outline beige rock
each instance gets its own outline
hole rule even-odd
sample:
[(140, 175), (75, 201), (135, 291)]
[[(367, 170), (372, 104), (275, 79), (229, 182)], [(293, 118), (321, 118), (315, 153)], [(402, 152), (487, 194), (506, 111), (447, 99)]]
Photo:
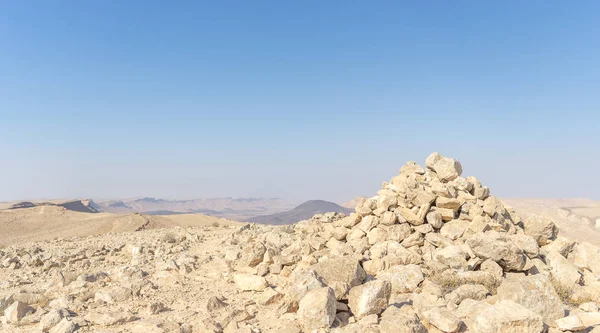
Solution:
[(49, 329), (48, 333), (72, 333), (76, 331), (78, 327), (77, 326), (73, 321), (68, 319), (69, 318), (63, 318), (61, 321), (50, 329)]
[(441, 215), (442, 221), (450, 221), (456, 218), (456, 213), (453, 209), (439, 208), (436, 207), (431, 209), (432, 212), (436, 212)]
[(112, 286), (99, 290), (95, 293), (94, 300), (97, 302), (104, 302), (110, 304), (114, 304), (118, 302), (126, 301), (128, 299), (132, 297), (132, 293), (131, 289), (126, 288), (119, 286)]
[(458, 332), (461, 327), (461, 320), (459, 319), (449, 311), (447, 309), (438, 307), (433, 307), (422, 312), (421, 319), (428, 322), (443, 332)]
[(267, 288), (268, 284), (264, 277), (256, 276), (258, 275), (244, 274), (236, 274), (233, 278), (234, 282), (239, 289), (243, 291), (262, 291)]
[(366, 276), (366, 274), (358, 261), (349, 257), (336, 257), (320, 262), (312, 267), (316, 274), (325, 284), (333, 289), (336, 299), (341, 300), (346, 299), (351, 288), (361, 284)]
[(526, 261), (522, 250), (507, 237), (499, 233), (492, 231), (491, 232), (477, 234), (466, 241), (474, 254), (483, 259), (491, 259), (507, 270), (520, 271), (524, 269)]
[(378, 274), (377, 279), (386, 280), (390, 282), (392, 286), (392, 291), (395, 293), (408, 293), (414, 291), (424, 279), (420, 266), (411, 264), (403, 266), (402, 265), (390, 267), (390, 268)]
[(534, 258), (538, 256), (539, 252), (539, 247), (537, 241), (533, 237), (523, 234), (516, 234), (508, 236), (510, 240), (514, 242), (518, 247), (522, 249), (525, 254), (530, 258)]
[(462, 246), (454, 245), (450, 245), (448, 246), (437, 250), (434, 255), (434, 259), (445, 265), (449, 266), (454, 269), (461, 270), (467, 270), (467, 253)]
[(279, 293), (272, 288), (268, 287), (258, 296), (257, 303), (262, 306), (266, 306), (275, 303), (283, 298), (284, 295)]
[(8, 323), (17, 323), (28, 314), (34, 311), (34, 309), (26, 304), (18, 301), (15, 301), (8, 307), (4, 310), (4, 315)]
[(480, 266), (480, 270), (486, 272), (488, 272), (496, 278), (499, 279), (503, 277), (503, 268), (494, 261), (489, 259), (486, 259)]
[(399, 224), (393, 225), (388, 227), (388, 240), (392, 240), (394, 241), (401, 242), (409, 236), (411, 235), (412, 231), (412, 230), (409, 224), (405, 223), (401, 224)]
[(550, 269), (550, 271), (554, 279), (558, 280), (562, 285), (569, 286), (580, 283), (582, 277), (578, 270), (576, 266), (570, 262), (560, 254), (557, 252), (551, 251), (545, 254), (546, 263)]
[(391, 284), (389, 281), (381, 280), (374, 280), (359, 286), (354, 287), (350, 290), (348, 300), (349, 307), (356, 318), (359, 319), (369, 315), (378, 315), (387, 307), (391, 293)]
[(469, 226), (469, 222), (464, 220), (451, 220), (443, 225), (440, 230), (440, 234), (445, 237), (449, 239), (454, 240), (458, 239), (463, 236), (463, 235)]
[(597, 275), (600, 274), (600, 260), (597, 259), (600, 257), (600, 248), (591, 244), (586, 242), (582, 242), (574, 246), (573, 251), (569, 254), (568, 259), (576, 266), (581, 269), (588, 269)]
[(396, 212), (410, 224), (413, 225), (420, 225), (424, 223), (424, 220), (411, 210), (411, 209), (403, 207), (399, 207), (399, 209), (396, 209)]
[(459, 209), (462, 203), (460, 200), (453, 198), (438, 197), (435, 203), (436, 207), (441, 208), (450, 209), (456, 211)]
[(299, 304), (298, 316), (302, 323), (304, 328), (308, 330), (331, 327), (335, 320), (336, 316), (336, 299), (333, 290), (328, 287), (320, 288), (309, 291), (302, 299)]
[(387, 211), (383, 213), (380, 218), (380, 222), (382, 225), (391, 226), (395, 224), (397, 220), (397, 216), (394, 212), (388, 211)]
[(90, 312), (83, 318), (87, 321), (95, 325), (104, 326), (112, 326), (126, 323), (135, 320), (135, 316), (131, 314), (120, 312), (101, 313), (97, 312)]
[(51, 328), (57, 325), (61, 320), (67, 316), (68, 316), (68, 311), (65, 309), (53, 309), (43, 316), (40, 322), (40, 329), (44, 332), (48, 331)]
[(372, 230), (368, 232), (367, 237), (369, 244), (371, 245), (382, 242), (386, 241), (388, 237), (388, 232), (385, 230), (381, 228), (377, 228), (370, 229)]
[(557, 228), (553, 221), (547, 218), (535, 215), (532, 215), (523, 221), (524, 227), (524, 232), (528, 235), (533, 237), (537, 241), (540, 246), (546, 245), (549, 241), (555, 238), (558, 232)]
[(390, 306), (382, 313), (380, 323), (380, 333), (427, 333), (428, 331), (421, 323), (414, 311), (407, 311), (394, 306)]
[(447, 301), (453, 304), (460, 305), (463, 300), (467, 299), (478, 300), (482, 300), (486, 298), (489, 293), (488, 289), (482, 285), (474, 284), (461, 285), (445, 297)]
[(557, 236), (556, 238), (542, 248), (546, 251), (554, 251), (559, 253), (566, 258), (567, 258), (573, 249), (576, 244), (576, 242), (561, 236)]
[(564, 317), (564, 310), (561, 299), (554, 289), (549, 279), (542, 275), (523, 276), (518, 278), (507, 279), (497, 288), (497, 297), (501, 300), (508, 300), (513, 301), (542, 316), (545, 322), (551, 323), (560, 318)]
[(529, 310), (521, 305), (511, 301), (505, 300), (501, 300), (492, 306), (479, 313), (474, 320), (472, 331), (475, 333), (540, 333), (544, 332), (544, 325), (541, 317), (537, 314)]
[(426, 220), (428, 224), (437, 229), (441, 228), (444, 225), (442, 220), (442, 216), (439, 212), (435, 211), (430, 211), (426, 216)]
[(426, 159), (426, 164), (427, 168), (434, 171), (438, 175), (440, 180), (444, 182), (452, 181), (458, 177), (462, 174), (462, 168), (461, 164), (457, 160), (450, 158), (443, 157), (443, 156), (436, 152), (435, 152)]

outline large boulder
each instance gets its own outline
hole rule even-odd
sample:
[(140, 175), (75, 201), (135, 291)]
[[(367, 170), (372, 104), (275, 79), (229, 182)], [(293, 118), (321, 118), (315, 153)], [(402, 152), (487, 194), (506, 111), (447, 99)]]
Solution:
[(456, 160), (452, 158), (448, 158), (443, 156), (436, 152), (433, 152), (426, 160), (426, 167), (429, 169), (434, 171), (443, 182), (448, 182), (454, 180), (462, 174), (462, 167), (460, 163)]
[(473, 326), (471, 332), (476, 333), (540, 333), (544, 332), (544, 324), (540, 316), (519, 304), (508, 300), (501, 300), (492, 306), (480, 312), (474, 320)]
[(335, 320), (336, 316), (336, 300), (333, 289), (327, 287), (314, 289), (306, 294), (299, 303), (298, 316), (302, 322), (306, 330), (310, 330), (331, 327)]
[(514, 277), (510, 279), (506, 279), (497, 289), (497, 297), (501, 300), (509, 300), (519, 304), (524, 307), (542, 316), (543, 320), (548, 323), (552, 323), (556, 320), (563, 317), (565, 312), (560, 298), (553, 286), (548, 278), (540, 274), (537, 275), (523, 276), (519, 278)]
[(467, 240), (468, 245), (474, 254), (483, 259), (490, 259), (496, 262), (506, 270), (513, 271), (521, 271), (525, 269), (526, 259), (522, 250), (512, 241), (505, 235), (494, 231), (490, 231), (485, 233), (478, 233)]
[(352, 288), (349, 293), (348, 304), (352, 312), (357, 319), (373, 314), (378, 315), (387, 307), (391, 293), (391, 284), (389, 281), (381, 280), (374, 280)]
[(347, 299), (348, 293), (350, 289), (362, 283), (366, 276), (365, 272), (358, 261), (349, 257), (334, 257), (323, 261), (322, 261), (314, 265), (313, 268), (316, 274), (325, 284), (333, 289), (336, 299), (341, 300)]
[(549, 241), (555, 239), (558, 232), (558, 228), (556, 226), (553, 221), (547, 218), (535, 215), (532, 215), (523, 221), (525, 235), (526, 234), (533, 237), (537, 241), (540, 246), (546, 245)]

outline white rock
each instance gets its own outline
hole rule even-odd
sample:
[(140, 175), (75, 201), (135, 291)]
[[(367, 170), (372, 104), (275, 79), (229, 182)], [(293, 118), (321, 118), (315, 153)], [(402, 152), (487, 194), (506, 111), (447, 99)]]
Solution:
[(243, 291), (262, 291), (267, 288), (268, 284), (264, 277), (248, 274), (236, 274), (233, 278), (234, 282), (239, 289)]
[(359, 319), (372, 314), (378, 315), (387, 307), (391, 293), (391, 284), (389, 281), (381, 280), (374, 280), (353, 288), (349, 291), (348, 303), (351, 310), (355, 317)]
[(331, 288), (326, 287), (309, 291), (302, 299), (299, 304), (298, 315), (305, 329), (309, 330), (329, 327), (334, 323), (336, 316), (336, 300), (334, 292)]

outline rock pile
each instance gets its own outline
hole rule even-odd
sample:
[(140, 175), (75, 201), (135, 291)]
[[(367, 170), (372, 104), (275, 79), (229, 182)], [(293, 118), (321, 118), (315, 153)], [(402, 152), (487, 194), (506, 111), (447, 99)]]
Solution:
[(410, 161), (371, 198), (363, 199), (350, 216), (334, 213), (321, 214), (291, 226), (277, 227), (249, 224), (237, 229), (176, 229), (175, 235), (166, 236), (166, 231), (150, 231), (102, 237), (34, 244), (0, 251), (0, 331), (76, 332), (90, 331), (117, 332), (215, 332), (236, 333), (278, 332), (282, 333), (325, 332), (419, 333), (424, 332), (600, 332), (600, 284), (600, 249), (590, 244), (574, 242), (560, 236), (553, 222), (539, 216), (522, 220), (474, 177), (462, 178), (462, 166), (458, 161), (434, 153), (426, 159), (426, 169)]

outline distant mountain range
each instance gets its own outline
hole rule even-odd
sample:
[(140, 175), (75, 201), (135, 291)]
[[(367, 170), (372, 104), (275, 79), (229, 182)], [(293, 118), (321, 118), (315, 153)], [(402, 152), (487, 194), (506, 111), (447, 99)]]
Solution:
[(280, 225), (291, 224), (311, 218), (315, 214), (330, 212), (335, 212), (349, 214), (354, 210), (352, 209), (346, 208), (332, 202), (320, 200), (310, 200), (288, 211), (267, 215), (252, 217), (245, 221), (265, 224)]
[(127, 199), (107, 201), (99, 203), (102, 211), (113, 213), (128, 213), (137, 212), (152, 215), (165, 215), (197, 213), (214, 216), (237, 220), (243, 220), (254, 216), (270, 214), (287, 210), (292, 207), (279, 198), (211, 198), (187, 200), (168, 200), (156, 198), (146, 197), (145, 198)]

